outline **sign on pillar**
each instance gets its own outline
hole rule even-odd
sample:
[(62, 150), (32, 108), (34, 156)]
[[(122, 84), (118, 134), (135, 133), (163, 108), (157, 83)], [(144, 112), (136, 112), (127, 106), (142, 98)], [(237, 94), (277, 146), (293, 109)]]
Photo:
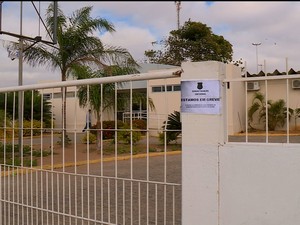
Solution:
[(181, 81), (181, 112), (191, 113), (206, 114), (221, 114), (220, 91), (220, 80), (189, 80), (187, 81)]

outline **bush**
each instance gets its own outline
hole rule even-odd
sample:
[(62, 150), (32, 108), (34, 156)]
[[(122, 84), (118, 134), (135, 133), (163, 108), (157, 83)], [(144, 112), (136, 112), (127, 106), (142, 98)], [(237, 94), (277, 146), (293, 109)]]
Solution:
[(86, 143), (93, 144), (95, 143), (97, 139), (96, 135), (90, 132), (89, 134), (89, 138), (87, 134), (87, 133), (83, 136), (81, 140), (83, 142), (81, 143), (88, 144)]
[[(33, 129), (32, 130), (33, 135), (36, 136), (34, 135), (39, 135), (41, 132), (41, 121), (35, 120), (33, 120), (32, 125)], [(30, 136), (31, 134), (31, 121), (25, 120), (23, 122), (23, 135), (26, 136)], [(44, 128), (44, 124), (43, 122), (43, 126)]]
[(141, 141), (141, 136), (142, 136), (140, 131), (135, 131), (130, 131), (130, 127), (129, 124), (125, 124), (118, 133), (118, 141), (123, 141), (128, 144), (130, 144), (131, 142), (131, 132), (132, 132), (132, 143), (134, 144), (136, 144), (140, 139)]
[(145, 120), (139, 119), (134, 120), (132, 122), (132, 126), (136, 128), (141, 130), (142, 134), (145, 134), (146, 133), (147, 125), (147, 121)]
[[(115, 133), (114, 128), (115, 130), (115, 121), (103, 121), (103, 139), (114, 139)], [(95, 135), (95, 136), (97, 135), (97, 131), (98, 129), (96, 124), (91, 127), (91, 133)], [(117, 123), (117, 127), (118, 129), (122, 127), (125, 124), (122, 121), (118, 120)]]

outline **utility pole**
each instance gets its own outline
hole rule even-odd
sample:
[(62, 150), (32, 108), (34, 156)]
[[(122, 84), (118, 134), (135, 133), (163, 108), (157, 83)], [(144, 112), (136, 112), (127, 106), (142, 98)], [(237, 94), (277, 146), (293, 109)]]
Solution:
[(258, 46), (262, 44), (260, 43), (252, 43), (252, 46), (253, 44), (256, 48), (256, 61), (257, 75), (258, 73), (258, 65), (259, 67), (258, 62)]
[(181, 1), (175, 1), (177, 13), (177, 29), (181, 28), (180, 27), (180, 13), (181, 5)]

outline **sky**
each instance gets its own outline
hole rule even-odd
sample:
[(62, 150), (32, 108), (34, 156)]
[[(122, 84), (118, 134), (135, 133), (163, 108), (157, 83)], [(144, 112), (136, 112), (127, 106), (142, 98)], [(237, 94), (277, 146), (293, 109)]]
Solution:
[[(283, 72), (292, 68), (296, 71), (300, 71), (300, 43), (299, 39), (300, 35), (299, 25), (300, 21), (300, 2), (280, 1), (270, 1), (266, 2), (260, 1), (180, 1), (179, 18), (177, 12), (175, 1), (58, 1), (59, 6), (66, 16), (71, 16), (74, 11), (86, 6), (92, 6), (92, 18), (98, 17), (106, 19), (114, 25), (116, 31), (112, 33), (97, 33), (104, 44), (126, 48), (132, 55), (136, 61), (141, 62), (145, 61), (144, 52), (151, 49), (158, 49), (160, 45), (152, 44), (168, 36), (170, 31), (177, 29), (179, 19), (179, 25), (183, 26), (184, 22), (189, 20), (206, 24), (214, 34), (222, 36), (233, 45), (233, 60), (242, 59), (245, 64), (246, 70), (252, 74), (258, 71), (272, 72), (276, 69)], [(40, 35), (46, 40), (45, 32), (32, 3), (28, 1), (22, 3), (22, 17), (19, 2), (4, 1), (2, 5), (2, 31), (26, 35), (32, 37)], [(0, 74), (1, 78), (0, 87), (18, 86), (19, 82), (19, 60), (11, 60), (8, 56), (7, 49), (0, 45)], [(23, 75), (22, 85), (51, 81), (50, 80), (60, 81), (61, 77), (58, 70), (53, 71), (44, 67), (38, 67), (32, 68), (24, 62), (22, 71)], [(33, 1), (44, 19), (45, 10), (51, 1)], [(18, 39), (11, 36), (2, 34), (0, 40), (8, 40), (18, 42)]]

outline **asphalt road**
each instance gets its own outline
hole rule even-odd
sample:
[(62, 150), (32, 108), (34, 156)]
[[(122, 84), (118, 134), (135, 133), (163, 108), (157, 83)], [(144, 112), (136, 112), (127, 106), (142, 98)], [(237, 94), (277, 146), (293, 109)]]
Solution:
[(159, 156), (148, 158), (141, 158), (111, 162), (83, 165), (76, 168), (66, 167), (64, 172), (61, 168), (55, 171), (39, 171), (31, 173), (27, 172), (23, 175), (13, 175), (1, 178), (1, 200), (0, 207), (1, 213), (0, 224), (56, 224), (143, 224), (181, 224), (181, 154)]

